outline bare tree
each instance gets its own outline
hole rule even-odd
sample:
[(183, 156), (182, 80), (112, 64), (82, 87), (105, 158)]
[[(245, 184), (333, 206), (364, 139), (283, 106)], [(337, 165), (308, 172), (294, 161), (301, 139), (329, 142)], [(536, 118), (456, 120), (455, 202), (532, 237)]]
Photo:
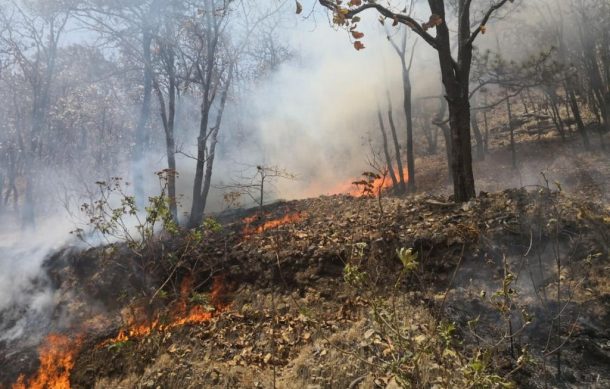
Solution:
[(276, 181), (281, 180), (295, 180), (296, 176), (284, 169), (277, 166), (258, 165), (255, 167), (248, 167), (237, 176), (237, 181), (231, 184), (218, 186), (219, 188), (229, 193), (224, 196), (233, 199), (239, 196), (245, 196), (251, 199), (259, 207), (259, 216), (263, 218), (265, 201), (269, 194), (269, 188), (273, 187)]
[(2, 26), (3, 33), (0, 37), (3, 43), (11, 52), (15, 63), (29, 86), (30, 102), (30, 114), (28, 131), (20, 134), (20, 148), (24, 153), (23, 164), (23, 173), (25, 181), (25, 190), (24, 203), (22, 209), (22, 222), (24, 226), (34, 226), (35, 222), (36, 162), (43, 146), (42, 135), (47, 123), (52, 91), (52, 83), (56, 75), (56, 66), (60, 40), (70, 16), (69, 12), (52, 7), (46, 8), (41, 4), (35, 2), (28, 4), (29, 9), (16, 2), (11, 2), (8, 8), (3, 10), (0, 22)]
[[(415, 192), (416, 188), (414, 158), (413, 135), (413, 120), (412, 97), (411, 71), (415, 53), (415, 47), (418, 39), (414, 39), (410, 52), (407, 49), (407, 44), (409, 40), (409, 33), (407, 29), (402, 29), (401, 34), (400, 43), (397, 43), (394, 37), (388, 32), (388, 39), (400, 59), (401, 63), (403, 90), (403, 106), (406, 122), (406, 129), (407, 141), (406, 146), (407, 166), (408, 176), (407, 191), (411, 193)], [(411, 0), (408, 9), (411, 13), (415, 2)], [(401, 176), (401, 185), (404, 186), (404, 177)]]
[(394, 170), (393, 165), (392, 157), (389, 150), (387, 134), (385, 128), (383, 117), (382, 113), (380, 108), (378, 108), (378, 115), (379, 128), (382, 136), (382, 140), (383, 150), (384, 154), (389, 175), (390, 175), (394, 190), (399, 189), (399, 184)]
[[(393, 114), (392, 102), (388, 91), (387, 95), (388, 97), (388, 112), (387, 114), (391, 132), (397, 164), (397, 169), (399, 173), (399, 180), (398, 193), (405, 193), (406, 191), (405, 178), (401, 152), (399, 143), (398, 138), (396, 126), (394, 121)], [(406, 178), (410, 181), (411, 177)]]

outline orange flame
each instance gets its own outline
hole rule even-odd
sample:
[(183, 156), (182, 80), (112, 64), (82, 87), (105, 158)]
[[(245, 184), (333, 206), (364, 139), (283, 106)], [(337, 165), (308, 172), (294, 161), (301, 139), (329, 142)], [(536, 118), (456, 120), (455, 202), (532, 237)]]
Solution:
[[(361, 197), (365, 195), (361, 187), (354, 185), (354, 179), (346, 180), (342, 182), (338, 182), (328, 190), (323, 191), (326, 194), (334, 195), (337, 194), (346, 194), (355, 197)], [(392, 181), (388, 173), (384, 179), (384, 177), (374, 180), (371, 188), (374, 194), (378, 193), (380, 189), (388, 189), (392, 187)], [(305, 191), (312, 196), (317, 195), (322, 192), (321, 188), (319, 184), (315, 184), (308, 190)], [(405, 167), (402, 172), (406, 182), (409, 181), (408, 171)], [(398, 176), (399, 170), (395, 167), (394, 170)]]
[[(223, 311), (228, 305), (222, 300), (225, 293), (225, 285), (221, 276), (214, 277), (211, 293), (211, 303), (215, 308), (215, 312), (211, 312), (198, 305), (188, 309), (188, 299), (192, 290), (192, 277), (186, 276), (181, 284), (180, 297), (175, 306), (170, 309), (171, 319), (168, 324), (162, 324), (158, 317), (149, 323), (145, 320), (139, 321), (131, 314), (128, 328), (122, 329), (116, 337), (103, 342), (100, 346), (104, 346), (129, 340), (130, 338), (148, 335), (154, 330), (165, 330), (189, 324), (198, 324), (212, 319), (215, 313)], [(49, 334), (39, 349), (40, 366), (36, 374), (27, 380), (23, 374), (19, 376), (17, 381), (12, 385), (12, 389), (70, 389), (70, 372), (74, 366), (76, 354), (80, 351), (82, 343), (82, 334), (75, 339), (59, 334)], [(96, 322), (93, 318), (91, 322)]]
[(159, 317), (151, 321), (139, 319), (142, 315), (137, 312), (128, 316), (128, 326), (120, 331), (116, 337), (103, 342), (100, 346), (106, 346), (116, 343), (128, 341), (129, 339), (149, 335), (153, 330), (162, 331), (182, 326), (202, 323), (210, 320), (218, 313), (226, 309), (228, 305), (222, 301), (222, 296), (226, 293), (222, 276), (215, 276), (210, 296), (210, 301), (215, 310), (209, 311), (199, 304), (188, 309), (188, 299), (192, 290), (192, 280), (191, 276), (187, 276), (182, 280), (180, 291), (180, 298), (170, 310), (170, 319), (166, 324), (162, 323)]
[(12, 389), (70, 389), (70, 372), (74, 365), (74, 357), (79, 350), (81, 343), (81, 339), (74, 340), (59, 334), (49, 334), (43, 344), (39, 349), (39, 354), (40, 366), (36, 374), (26, 382), (25, 375), (20, 375), (16, 383), (12, 385)]
[(243, 234), (247, 236), (249, 235), (258, 234), (262, 233), (267, 230), (279, 228), (279, 227), (284, 225), (291, 224), (299, 222), (303, 220), (307, 217), (307, 214), (299, 211), (299, 212), (288, 214), (278, 219), (271, 220), (266, 222), (259, 226), (251, 226), (252, 222), (258, 219), (258, 216), (249, 217), (242, 220), (246, 224), (243, 230)]
[[(357, 186), (352, 182), (355, 180), (351, 180), (348, 182), (344, 182), (337, 185), (332, 189), (330, 191), (331, 194), (346, 194), (355, 197), (362, 197), (367, 193), (364, 193), (361, 186)], [(390, 177), (389, 173), (384, 177), (378, 178), (372, 182), (371, 190), (376, 196), (379, 191), (384, 189), (388, 189), (392, 187), (392, 180)], [(409, 173), (405, 167), (402, 172), (406, 182), (410, 181), (409, 180)], [(399, 170), (395, 166), (394, 170), (398, 176)]]

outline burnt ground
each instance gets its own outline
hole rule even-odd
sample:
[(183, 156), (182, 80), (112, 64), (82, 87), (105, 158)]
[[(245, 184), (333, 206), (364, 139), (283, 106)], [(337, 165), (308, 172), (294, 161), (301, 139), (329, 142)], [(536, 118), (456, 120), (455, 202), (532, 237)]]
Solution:
[[(50, 329), (73, 337), (74, 364), (69, 376), (73, 388), (197, 388), (204, 387), (265, 388), (396, 388), (409, 382), (416, 387), (492, 387), (508, 381), (517, 387), (608, 387), (610, 383), (610, 290), (608, 283), (610, 242), (609, 173), (608, 153), (582, 151), (576, 143), (563, 144), (551, 137), (540, 150), (540, 143), (520, 142), (521, 171), (510, 169), (510, 151), (500, 145), (487, 160), (476, 164), (480, 190), (490, 190), (469, 203), (455, 206), (437, 186), (445, 180), (442, 160), (430, 156), (419, 180), (420, 190), (435, 187), (438, 195), (417, 195), (406, 198), (383, 197), (380, 201), (339, 195), (269, 205), (265, 219), (254, 221), (254, 225), (290, 214), (300, 215), (296, 222), (244, 237), (242, 218), (256, 211), (237, 211), (220, 215), (221, 232), (206, 231), (202, 240), (194, 246), (184, 237), (159, 239), (144, 258), (137, 258), (123, 245), (78, 252), (67, 250), (50, 257), (45, 267), (57, 291), (57, 305)], [(124, 311), (145, 306), (149, 314), (163, 311), (179, 298), (180, 281), (190, 274), (195, 277), (188, 305), (205, 304), (200, 297), (209, 295), (213, 276), (223, 276), (223, 303), (210, 320), (191, 325), (177, 326), (121, 341), (105, 342), (126, 327)], [(30, 345), (4, 344), (0, 346), (0, 382), (10, 386), (20, 372), (32, 376), (38, 367), (36, 348)], [(414, 267), (405, 272), (395, 250), (412, 247), (417, 256)], [(498, 191), (508, 186), (526, 186), (522, 171), (528, 170), (540, 186)], [(148, 299), (171, 274), (161, 298)], [(538, 177), (538, 170), (546, 172), (550, 189)]]

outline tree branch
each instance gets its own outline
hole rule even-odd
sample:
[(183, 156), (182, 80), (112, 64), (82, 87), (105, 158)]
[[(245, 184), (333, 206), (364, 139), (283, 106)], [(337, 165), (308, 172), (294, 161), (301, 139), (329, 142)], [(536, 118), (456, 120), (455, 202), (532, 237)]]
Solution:
[[(437, 44), (436, 39), (426, 31), (422, 25), (412, 18), (410, 16), (394, 12), (387, 8), (377, 3), (367, 3), (355, 8), (347, 11), (347, 13), (342, 13), (345, 19), (351, 19), (362, 12), (371, 9), (375, 9), (382, 15), (397, 22), (401, 23), (411, 28), (414, 32), (420, 36), (433, 48), (437, 49)], [(318, 0), (321, 5), (336, 13), (341, 13), (342, 8), (331, 0)]]
[(466, 41), (466, 46), (472, 45), (474, 41), (479, 34), (482, 30), (482, 26), (485, 26), (492, 15), (496, 11), (506, 4), (509, 1), (513, 2), (515, 0), (501, 0), (501, 1), (491, 6), (489, 10), (486, 13), (484, 17), (479, 25), (471, 35), (467, 42)]

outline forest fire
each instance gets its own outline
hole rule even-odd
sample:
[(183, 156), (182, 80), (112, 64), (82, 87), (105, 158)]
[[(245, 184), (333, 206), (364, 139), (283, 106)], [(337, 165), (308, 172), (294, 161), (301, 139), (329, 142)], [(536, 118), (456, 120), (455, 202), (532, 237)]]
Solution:
[[(386, 190), (392, 188), (393, 184), (392, 179), (387, 174), (384, 176), (378, 175), (374, 178), (371, 173), (364, 173), (362, 180), (351, 180), (337, 184), (328, 193), (335, 194), (347, 194), (356, 197), (364, 197), (372, 194), (376, 196), (380, 190)], [(403, 175), (407, 183), (409, 179), (407, 168), (403, 168)], [(398, 172), (398, 168), (394, 168), (394, 172)]]
[(79, 352), (81, 343), (80, 337), (75, 340), (64, 335), (56, 334), (49, 334), (39, 349), (39, 354), (40, 366), (36, 374), (31, 378), (26, 380), (24, 374), (20, 375), (16, 383), (12, 385), (12, 389), (44, 389), (70, 389), (70, 372), (74, 365), (74, 361), (75, 355)]
[(262, 224), (258, 226), (252, 226), (252, 223), (259, 219), (259, 216), (257, 215), (250, 217), (245, 218), (242, 220), (245, 225), (242, 233), (246, 236), (263, 233), (263, 232), (268, 230), (275, 229), (284, 225), (297, 223), (303, 220), (307, 217), (307, 214), (301, 211), (293, 213), (287, 214), (280, 218), (267, 221)]
[[(128, 327), (121, 330), (116, 337), (102, 342), (99, 347), (107, 346), (150, 334), (154, 330), (162, 331), (191, 324), (199, 324), (210, 320), (218, 313), (227, 308), (228, 304), (224, 302), (225, 288), (223, 277), (219, 276), (215, 277), (210, 295), (210, 303), (214, 310), (207, 309), (200, 304), (189, 308), (189, 300), (192, 295), (193, 281), (192, 276), (188, 276), (183, 279), (180, 289), (180, 296), (176, 303), (169, 309), (169, 319), (162, 320), (158, 317), (151, 321), (139, 320), (143, 315), (131, 314), (128, 320)], [(17, 381), (12, 385), (11, 389), (70, 389), (70, 372), (74, 366), (75, 358), (81, 348), (83, 336), (78, 336), (76, 340), (60, 334), (49, 334), (39, 349), (40, 368), (31, 378), (27, 379), (24, 374), (20, 375)]]
[(118, 335), (114, 338), (105, 341), (99, 346), (106, 346), (127, 341), (133, 338), (146, 336), (155, 330), (162, 331), (183, 326), (202, 323), (210, 320), (218, 313), (226, 309), (228, 304), (222, 300), (225, 293), (224, 280), (222, 276), (215, 276), (210, 294), (210, 303), (213, 309), (208, 309), (202, 305), (196, 305), (189, 308), (189, 297), (191, 296), (193, 287), (193, 280), (191, 276), (186, 276), (181, 283), (180, 293), (180, 297), (173, 307), (170, 308), (168, 318), (162, 318), (158, 316), (151, 321), (141, 318), (145, 316), (138, 313), (131, 313), (127, 319), (128, 324), (126, 328), (120, 330)]

